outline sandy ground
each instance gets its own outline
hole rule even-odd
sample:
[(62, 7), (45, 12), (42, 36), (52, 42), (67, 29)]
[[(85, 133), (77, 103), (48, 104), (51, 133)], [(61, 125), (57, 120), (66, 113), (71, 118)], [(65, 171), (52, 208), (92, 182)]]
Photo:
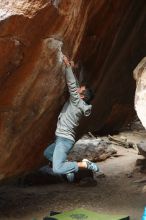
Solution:
[[(12, 184), (0, 186), (0, 220), (31, 220), (35, 219), (40, 220), (49, 213), (50, 210), (59, 211), (63, 211), (78, 208), (84, 208), (102, 213), (123, 214), (129, 214), (132, 220), (140, 220), (142, 215), (143, 209), (146, 204), (146, 174), (140, 173), (138, 168), (135, 165), (137, 158), (142, 159), (142, 156), (138, 155), (136, 150), (130, 149), (126, 149), (122, 147), (116, 146), (119, 156), (111, 158), (103, 162), (98, 163), (102, 170), (106, 176), (103, 178), (97, 178), (97, 185), (93, 187), (82, 187), (75, 184), (62, 183), (49, 185), (23, 187)], [(128, 133), (128, 138), (137, 142), (141, 139), (145, 140), (145, 133), (140, 134), (136, 133)], [(144, 181), (137, 182), (137, 181), (142, 180)]]

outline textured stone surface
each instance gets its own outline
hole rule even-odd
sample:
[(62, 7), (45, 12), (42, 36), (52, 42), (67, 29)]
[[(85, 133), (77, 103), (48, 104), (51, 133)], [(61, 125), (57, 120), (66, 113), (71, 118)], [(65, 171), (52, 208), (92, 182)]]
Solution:
[[(138, 145), (139, 153), (145, 157), (146, 157), (146, 143), (141, 143)], [(146, 165), (146, 162), (145, 163)]]
[[(109, 1), (108, 4), (104, 4), (99, 11), (92, 15), (85, 32), (86, 34), (83, 39), (81, 46), (81, 56), (84, 61), (87, 72), (86, 76), (88, 80), (94, 87), (96, 92), (97, 92), (93, 110), (93, 114), (92, 118), (88, 124), (89, 128), (91, 127), (96, 130), (100, 129), (104, 127), (109, 132), (111, 129), (116, 130), (123, 124), (128, 122), (128, 120), (132, 120), (134, 114), (134, 103), (135, 83), (132, 74), (133, 70), (139, 61), (145, 54), (146, 43), (145, 38), (145, 31), (146, 33), (145, 25), (146, 15), (144, 11), (146, 8), (146, 4), (141, 2), (140, 4), (136, 6), (136, 2), (124, 1)], [(87, 45), (87, 50), (84, 49), (84, 45)], [(85, 130), (84, 123), (81, 128)], [(96, 81), (95, 79), (95, 75), (97, 75)]]
[(74, 147), (69, 155), (69, 159), (73, 161), (82, 161), (83, 158), (85, 158), (89, 160), (97, 162), (98, 161), (102, 161), (117, 153), (117, 151), (107, 142), (106, 141), (99, 138), (95, 139), (97, 138), (91, 139), (87, 138), (83, 138), (76, 142), (76, 143)]
[[(146, 57), (144, 57), (138, 64), (134, 70), (133, 74), (136, 81), (136, 85), (135, 100), (135, 108), (138, 116), (142, 123), (142, 124), (146, 130)], [(140, 154), (142, 154), (145, 158), (146, 156), (146, 144), (145, 142), (143, 142), (138, 145), (139, 150)]]
[(135, 102), (135, 107), (137, 114), (143, 125), (146, 129), (146, 57), (144, 57), (134, 70), (134, 77), (136, 81), (136, 85)]
[[(85, 71), (85, 75), (88, 82), (96, 92), (93, 111), (93, 114), (88, 123), (84, 122), (79, 128), (79, 134), (86, 132), (88, 130), (98, 130), (108, 123), (110, 128), (115, 126), (114, 112), (116, 111), (116, 127), (121, 126), (124, 122), (133, 117), (134, 113), (133, 103), (135, 87), (135, 83), (132, 77), (132, 71), (140, 59), (144, 56), (146, 47), (145, 30), (146, 17), (145, 15), (146, 7), (145, 0), (138, 1), (136, 0), (131, 1), (97, 0), (90, 1), (86, 0), (15, 0), (0, 1), (0, 91), (0, 151), (1, 155), (0, 166), (0, 179), (21, 173), (40, 166), (43, 162), (43, 150), (48, 143), (52, 142), (56, 125), (57, 116), (65, 100), (65, 85), (64, 76), (61, 69), (61, 50), (72, 58), (82, 61)], [(124, 109), (124, 117), (122, 117), (122, 111), (118, 109)]]

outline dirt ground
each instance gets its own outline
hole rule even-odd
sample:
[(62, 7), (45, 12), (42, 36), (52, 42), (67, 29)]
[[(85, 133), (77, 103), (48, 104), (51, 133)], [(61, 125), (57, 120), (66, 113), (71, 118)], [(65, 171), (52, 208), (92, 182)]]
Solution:
[[(102, 213), (123, 214), (129, 214), (132, 220), (140, 220), (143, 212), (143, 209), (146, 204), (146, 174), (139, 172), (139, 167), (136, 166), (136, 160), (144, 158), (138, 154), (137, 151), (133, 149), (126, 149), (120, 146), (116, 146), (118, 156), (110, 158), (103, 162), (98, 163), (105, 175), (105, 177), (97, 177), (97, 185), (93, 187), (82, 187), (77, 184), (69, 184), (65, 182), (51, 185), (31, 186), (18, 186), (15, 184), (9, 184), (0, 186), (0, 220), (31, 220), (35, 219), (40, 220), (49, 213), (50, 210), (59, 211), (63, 211), (78, 208), (84, 208)], [(145, 132), (140, 133), (136, 132), (122, 134), (127, 135), (128, 139), (137, 142), (141, 140), (146, 140), (146, 136)]]

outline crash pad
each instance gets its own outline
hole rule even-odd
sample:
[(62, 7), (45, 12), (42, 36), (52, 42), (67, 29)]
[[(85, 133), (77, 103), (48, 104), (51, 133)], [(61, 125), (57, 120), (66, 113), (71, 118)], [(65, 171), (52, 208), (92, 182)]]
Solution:
[(84, 209), (80, 208), (81, 209), (77, 209), (69, 211), (64, 212), (60, 214), (58, 214), (52, 217), (54, 217), (54, 219), (59, 220), (130, 220), (129, 216), (119, 216), (107, 214), (98, 213)]

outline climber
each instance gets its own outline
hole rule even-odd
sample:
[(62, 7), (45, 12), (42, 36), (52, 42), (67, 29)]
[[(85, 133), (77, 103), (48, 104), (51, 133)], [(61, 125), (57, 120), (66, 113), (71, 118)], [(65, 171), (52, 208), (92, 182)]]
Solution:
[(73, 64), (65, 55), (63, 58), (63, 63), (65, 68), (65, 72), (66, 80), (70, 96), (68, 101), (65, 104), (58, 118), (57, 127), (55, 134), (56, 138), (55, 142), (47, 147), (44, 152), (44, 156), (50, 161), (52, 161), (53, 167), (53, 172), (57, 174), (66, 174), (68, 181), (72, 182), (74, 179), (74, 173), (78, 171), (81, 168), (86, 168), (94, 172), (98, 172), (99, 170), (98, 166), (90, 161), (84, 158), (81, 162), (72, 161), (67, 161), (67, 156), (72, 148), (75, 142), (75, 132), (76, 128), (79, 124), (79, 121), (82, 116), (89, 116), (91, 112), (91, 107), (90, 103), (93, 98), (93, 94), (91, 90), (84, 85), (79, 86), (75, 76), (74, 75), (72, 69)]

